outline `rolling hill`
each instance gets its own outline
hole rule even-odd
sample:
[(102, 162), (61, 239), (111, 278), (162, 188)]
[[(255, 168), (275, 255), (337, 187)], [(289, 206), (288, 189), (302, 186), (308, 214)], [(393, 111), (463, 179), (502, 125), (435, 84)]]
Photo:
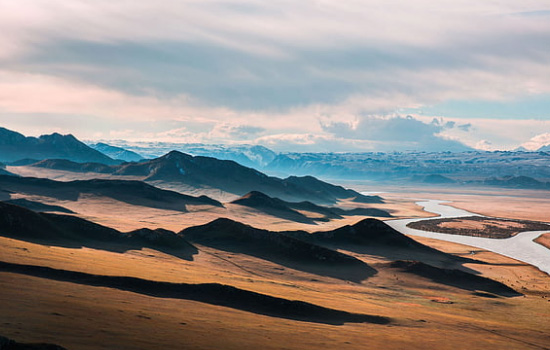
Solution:
[(133, 249), (140, 249), (144, 247), (148, 247), (163, 251), (187, 260), (192, 260), (192, 255), (197, 253), (196, 249), (181, 237), (170, 231), (159, 229), (155, 230), (143, 229), (125, 233), (75, 216), (45, 213), (38, 213), (16, 205), (0, 202), (0, 236), (33, 242), (44, 243), (50, 245), (68, 247), (87, 247), (112, 251), (122, 252)]
[(221, 203), (208, 197), (204, 196), (195, 197), (181, 194), (173, 191), (163, 190), (139, 181), (113, 180), (83, 180), (67, 182), (62, 182), (48, 179), (24, 177), (19, 177), (0, 175), (0, 188), (8, 188), (19, 193), (29, 195), (36, 195), (54, 198), (64, 200), (71, 200), (76, 201), (83, 194), (106, 197), (118, 200), (130, 204), (154, 208), (174, 210), (185, 212), (187, 205), (207, 205), (211, 206), (222, 207)]
[[(273, 198), (257, 191), (252, 191), (238, 199), (231, 202), (232, 203), (252, 208), (263, 212), (270, 215), (298, 222), (313, 223), (316, 221), (327, 221), (331, 219), (340, 219), (345, 215), (355, 215), (385, 217), (391, 217), (391, 214), (384, 210), (373, 208), (358, 208), (347, 210), (341, 208), (320, 206), (308, 201), (298, 202), (288, 202), (277, 198)], [(319, 214), (312, 217), (308, 217), (304, 212)]]
[(285, 234), (256, 228), (229, 219), (221, 218), (204, 225), (196, 226), (185, 229), (178, 234), (189, 242), (206, 246), (225, 251), (250, 255), (295, 269), (322, 275), (359, 282), (375, 274), (375, 270), (360, 260), (348, 255), (291, 237)]

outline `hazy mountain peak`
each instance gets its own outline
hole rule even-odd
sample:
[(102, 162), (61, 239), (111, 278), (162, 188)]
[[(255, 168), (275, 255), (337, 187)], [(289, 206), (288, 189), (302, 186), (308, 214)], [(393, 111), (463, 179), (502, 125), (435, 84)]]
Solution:
[(92, 148), (114, 159), (117, 159), (128, 162), (137, 162), (144, 159), (143, 156), (135, 152), (128, 150), (124, 148), (110, 145), (102, 142), (97, 143), (88, 145)]
[(0, 145), (11, 144), (15, 143), (20, 142), (26, 139), (25, 136), (17, 132), (1, 127), (0, 128)]
[(71, 134), (66, 135), (62, 135), (56, 132), (48, 135), (43, 135), (39, 137), (26, 137), (16, 132), (4, 128), (0, 128), (0, 161), (12, 162), (22, 159), (29, 158), (38, 160), (51, 159), (65, 159), (77, 162), (95, 162), (107, 164), (112, 164), (116, 163), (113, 159), (87, 146)]

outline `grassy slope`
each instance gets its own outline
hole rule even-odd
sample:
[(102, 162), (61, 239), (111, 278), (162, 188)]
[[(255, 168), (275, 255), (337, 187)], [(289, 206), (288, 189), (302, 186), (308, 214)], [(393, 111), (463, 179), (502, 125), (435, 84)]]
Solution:
[[(390, 317), (396, 321), (392, 325), (350, 324), (335, 326), (288, 320), (186, 300), (156, 298), (102, 287), (93, 287), (10, 273), (0, 272), (0, 334), (24, 342), (49, 342), (59, 344), (69, 349), (148, 349), (155, 348), (212, 349), (241, 349), (246, 348), (287, 349), (423, 349), (427, 348), (450, 349), (546, 349), (550, 343), (550, 303), (547, 297), (550, 293), (550, 277), (534, 268), (495, 254), (477, 250), (474, 258), (486, 261), (489, 265), (467, 264), (467, 267), (506, 284), (527, 295), (519, 298), (483, 298), (461, 289), (439, 284), (389, 267), (389, 261), (380, 257), (347, 252), (376, 268), (379, 274), (359, 284), (351, 283), (287, 268), (262, 259), (199, 246), (200, 251), (193, 261), (187, 261), (149, 249), (119, 253), (84, 248), (78, 249), (45, 246), (0, 237), (0, 260), (112, 276), (123, 275), (158, 281), (181, 283), (221, 283), (260, 293), (293, 300), (300, 300), (340, 310)], [(76, 202), (54, 202), (107, 225), (126, 230), (147, 226), (180, 230), (185, 227), (206, 222), (223, 212), (252, 225), (276, 230), (303, 229), (303, 225), (277, 222), (274, 218), (232, 207), (205, 212), (200, 209), (185, 214), (156, 209), (145, 209), (102, 198), (82, 198)], [(424, 238), (417, 238), (423, 243), (447, 252), (469, 257), (473, 248)], [(389, 200), (401, 214), (424, 215), (410, 203), (397, 196)], [(326, 230), (356, 222), (360, 218), (347, 218), (312, 227), (308, 230)]]
[[(192, 263), (148, 249), (121, 254), (87, 249), (73, 249), (43, 246), (0, 237), (0, 257), (7, 261), (110, 275), (125, 275), (161, 281), (196, 283), (218, 282), (270, 295), (309, 302), (346, 311), (387, 316), (397, 321), (392, 325), (352, 324), (333, 326), (269, 317), (192, 301), (148, 297), (138, 294), (98, 287), (92, 287), (8, 273), (0, 273), (0, 306), (4, 311), (0, 332), (9, 337), (15, 337), (20, 341), (52, 341), (71, 349), (122, 348), (143, 349), (159, 347), (200, 349), (205, 348), (235, 349), (257, 347), (259, 343), (266, 349), (363, 348), (367, 342), (372, 349), (404, 348), (421, 349), (431, 345), (441, 349), (459, 348), (512, 349), (532, 348), (526, 342), (541, 346), (548, 343), (550, 327), (545, 321), (550, 315), (549, 303), (541, 294), (550, 289), (549, 277), (526, 265), (471, 265), (479, 270), (502, 276), (522, 276), (521, 280), (507, 282), (522, 284), (527, 297), (490, 299), (480, 297), (393, 269), (376, 257), (362, 256), (364, 260), (376, 266), (380, 273), (361, 284), (352, 284), (284, 268), (257, 258), (221, 252), (204, 247)], [(509, 259), (481, 252), (478, 257), (499, 264), (514, 263)], [(437, 243), (458, 254), (467, 253), (463, 246)]]

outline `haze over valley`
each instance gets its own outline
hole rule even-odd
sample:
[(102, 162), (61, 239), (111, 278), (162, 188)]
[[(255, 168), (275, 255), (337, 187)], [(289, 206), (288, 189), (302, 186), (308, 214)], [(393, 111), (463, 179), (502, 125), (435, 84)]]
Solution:
[(0, 0), (0, 334), (0, 350), (34, 349), (55, 350), (141, 349), (392, 350), (550, 349), (550, 25), (549, 1), (371, 1), (143, 0), (136, 2), (112, 0)]
[[(246, 148), (248, 163), (255, 159), (255, 169), (226, 158), (243, 159), (244, 149), (224, 148), (223, 160), (212, 157), (206, 146), (195, 156), (175, 150), (150, 160), (133, 151), (104, 144), (87, 145), (70, 135), (54, 134), (31, 139), (4, 128), (1, 140), (3, 167), (0, 176), (0, 222), (2, 294), (7, 301), (13, 293), (22, 293), (38, 303), (32, 306), (17, 302), (6, 305), (5, 342), (56, 343), (66, 348), (131, 347), (172, 346), (184, 335), (199, 347), (238, 348), (261, 342), (265, 334), (276, 339), (271, 348), (281, 348), (283, 336), (295, 338), (297, 348), (319, 347), (328, 342), (330, 347), (357, 348), (364, 332), (381, 348), (388, 342), (398, 348), (400, 334), (422, 336), (450, 346), (465, 336), (490, 348), (507, 344), (511, 332), (518, 349), (528, 342), (542, 348), (547, 336), (544, 319), (548, 301), (544, 294), (550, 289), (550, 251), (543, 234), (525, 247), (544, 249), (532, 267), (522, 255), (500, 255), (489, 250), (474, 247), (400, 233), (398, 222), (415, 217), (409, 227), (455, 235), (470, 235), (498, 240), (532, 230), (550, 231), (544, 216), (510, 211), (502, 199), (507, 197), (547, 209), (547, 189), (530, 183), (510, 186), (470, 180), (480, 176), (474, 169), (482, 168), (486, 174), (527, 167), (545, 172), (546, 153), (484, 153), (294, 154), (294, 167), (285, 168), (286, 175), (312, 169), (330, 179), (338, 171), (343, 187), (309, 175), (280, 177), (264, 174), (285, 155), (256, 147)], [(492, 202), (492, 206), (476, 212), (490, 216), (428, 219), (436, 215), (416, 204), (419, 198), (449, 199), (466, 209)], [(140, 336), (153, 324), (170, 336)], [(98, 288), (102, 288), (101, 315), (86, 318), (81, 314), (97, 311)], [(517, 321), (503, 317), (512, 306), (522, 318), (520, 332)], [(318, 338), (310, 345), (286, 326)], [(415, 166), (401, 172), (391, 168), (415, 158)], [(473, 327), (457, 327), (453, 316), (465, 317)], [(250, 153), (272, 154), (271, 161), (262, 163)], [(98, 344), (83, 334), (103, 330)], [(368, 175), (373, 162), (381, 166), (361, 181), (356, 169)], [(125, 325), (116, 332), (108, 333), (111, 321)], [(499, 328), (488, 339), (486, 329), (496, 322)], [(319, 337), (316, 325), (324, 325), (327, 338)], [(471, 311), (472, 307), (485, 310), (483, 320)], [(49, 292), (37, 295), (35, 289), (47, 284)], [(249, 324), (239, 332), (226, 326)], [(454, 163), (453, 173), (443, 172), (450, 163)], [(407, 345), (422, 347), (422, 342), (412, 341)], [(456, 340), (446, 343), (450, 333)], [(297, 171), (296, 164), (308, 164)], [(394, 175), (376, 179), (382, 173)], [(455, 174), (462, 182), (449, 179)]]

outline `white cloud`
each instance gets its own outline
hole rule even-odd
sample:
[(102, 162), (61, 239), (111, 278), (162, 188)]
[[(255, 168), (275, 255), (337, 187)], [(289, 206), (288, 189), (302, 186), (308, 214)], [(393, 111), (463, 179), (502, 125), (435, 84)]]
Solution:
[[(548, 131), (550, 134), (550, 120), (530, 119), (506, 119), (502, 120), (490, 119), (472, 119), (464, 118), (454, 120), (458, 122), (470, 124), (467, 129), (459, 127), (444, 130), (438, 135), (458, 140), (471, 147), (480, 149), (484, 149), (488, 147), (492, 150), (512, 150), (538, 134), (542, 131)], [(421, 116), (414, 116), (417, 118), (426, 122), (433, 117)], [(483, 143), (482, 141), (490, 142), (490, 145)], [(480, 142), (481, 148), (477, 145)]]
[(359, 118), (355, 123), (335, 122), (321, 125), (325, 131), (339, 137), (348, 139), (376, 141), (382, 143), (389, 143), (390, 147), (395, 150), (454, 151), (459, 151), (469, 149), (465, 145), (448, 137), (440, 135), (443, 130), (454, 127), (455, 123), (451, 121), (445, 121), (441, 119), (434, 118), (431, 122), (427, 123), (410, 116), (403, 117), (399, 116), (382, 117), (380, 116), (367, 116)]
[(545, 132), (547, 133), (540, 134), (533, 137), (528, 141), (520, 145), (522, 146), (528, 150), (536, 150), (544, 146), (549, 145), (550, 145), (550, 132)]
[(474, 1), (395, 1), (353, 0), (342, 2), (323, 0), (290, 1), (234, 0), (175, 0), (127, 2), (111, 1), (20, 0), (0, 2), (0, 114), (2, 125), (33, 133), (65, 130), (83, 137), (123, 137), (142, 139), (194, 140), (198, 142), (257, 142), (281, 148), (299, 147), (314, 150), (365, 150), (396, 147), (425, 147), (430, 149), (457, 146), (457, 140), (473, 147), (512, 148), (530, 138), (529, 148), (541, 142), (534, 137), (550, 129), (548, 121), (521, 120), (457, 119), (442, 118), (436, 126), (429, 117), (414, 116), (414, 121), (399, 117), (400, 111), (455, 100), (506, 101), (550, 93), (550, 51), (546, 50), (550, 37), (549, 4), (544, 0), (484, 2)]
[(489, 151), (495, 150), (491, 142), (486, 140), (482, 140), (478, 142), (477, 142), (475, 146), (475, 148), (480, 150)]
[(289, 152), (355, 152), (375, 151), (381, 144), (374, 141), (349, 139), (336, 137), (328, 134), (316, 134), (306, 133), (304, 134), (276, 134), (260, 137), (253, 141), (253, 143), (265, 146), (276, 151)]

